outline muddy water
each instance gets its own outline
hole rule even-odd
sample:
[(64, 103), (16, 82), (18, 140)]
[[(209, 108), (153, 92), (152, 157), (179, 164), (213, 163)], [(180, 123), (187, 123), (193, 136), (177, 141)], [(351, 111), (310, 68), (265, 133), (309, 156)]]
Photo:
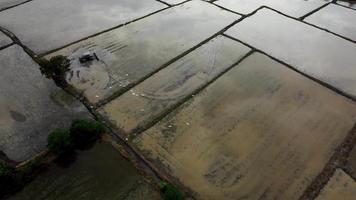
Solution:
[(131, 133), (135, 128), (144, 126), (153, 121), (159, 116), (173, 107), (185, 98), (191, 95), (196, 90), (202, 87), (212, 80), (239, 60), (251, 49), (239, 43), (225, 37), (219, 36), (176, 62), (168, 66), (139, 85), (111, 102), (98, 111), (108, 118), (111, 122), (115, 122), (117, 127), (119, 127), (127, 133)]
[(218, 79), (199, 94), (151, 128), (134, 139), (134, 144), (146, 157), (159, 168), (169, 173), (186, 186), (198, 194), (198, 199), (262, 199), (266, 200), (271, 199), (291, 200), (298, 199), (316, 175), (320, 173), (335, 149), (353, 126), (356, 118), (356, 108), (355, 104), (263, 55), (259, 54), (254, 54)]
[(62, 167), (55, 164), (51, 165), (47, 171), (43, 173), (16, 195), (9, 199), (12, 200), (82, 200), (94, 199), (96, 200), (141, 199), (156, 200), (160, 199), (159, 193), (155, 191), (152, 185), (148, 184), (133, 166), (130, 162), (125, 159), (108, 143), (101, 143), (94, 146), (91, 150), (78, 153), (75, 162), (68, 166)]

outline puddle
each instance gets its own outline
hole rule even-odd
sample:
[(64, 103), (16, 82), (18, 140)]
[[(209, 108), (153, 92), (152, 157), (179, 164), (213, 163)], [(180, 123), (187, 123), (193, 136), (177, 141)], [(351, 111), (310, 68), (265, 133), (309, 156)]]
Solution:
[(100, 143), (95, 145), (92, 149), (83, 152), (79, 152), (75, 160), (72, 164), (65, 168), (52, 164), (46, 171), (41, 174), (21, 191), (8, 200), (37, 200), (41, 199), (52, 200), (85, 200), (89, 199), (102, 200), (139, 200), (143, 199), (152, 200), (159, 200), (161, 195), (149, 184), (143, 179), (131, 163), (124, 158), (108, 143)]
[(78, 0), (74, 1), (70, 0), (35, 0), (14, 8), (4, 11), (0, 13), (0, 25), (14, 33), (24, 44), (37, 53), (43, 53), (63, 46), (70, 43), (99, 32), (119, 25), (149, 14), (167, 6), (155, 0), (120, 0), (119, 2), (115, 0)]
[(278, 10), (283, 13), (295, 17), (299, 17), (303, 16), (312, 11), (322, 6), (331, 0), (219, 0), (213, 3), (242, 14), (247, 14), (251, 13), (257, 9), (262, 6), (267, 6), (272, 8)]
[[(262, 9), (252, 16), (234, 26), (225, 33), (251, 45), (284, 62), (289, 64), (298, 70), (310, 76), (320, 80), (347, 94), (356, 98), (356, 68), (354, 67), (356, 62), (356, 45), (348, 41), (319, 29), (286, 17), (268, 9)], [(284, 29), (279, 28), (284, 26)]]
[(198, 199), (286, 199), (291, 200), (298, 199), (311, 182), (322, 170), (332, 155), (335, 149), (344, 139), (348, 132), (353, 126), (356, 119), (356, 105), (344, 98), (261, 54), (253, 54), (240, 64), (218, 79), (187, 103), (167, 116), (157, 124), (137, 137), (133, 143), (147, 159), (160, 169), (170, 174), (181, 182), (185, 186), (196, 192)]
[(186, 98), (193, 92), (206, 84), (217, 76), (244, 56), (250, 49), (239, 43), (224, 37), (220, 36), (210, 41), (167, 67), (135, 87), (130, 91), (112, 101), (99, 110), (101, 114), (109, 118), (108, 120), (116, 123), (116, 125), (122, 129), (128, 134), (136, 128), (143, 126), (155, 120), (159, 116), (171, 109), (174, 105)]
[[(89, 51), (98, 55), (100, 62), (96, 62), (86, 68), (81, 68), (82, 73), (88, 75), (83, 78), (83, 84), (73, 84), (83, 90), (85, 95), (91, 103), (96, 103), (109, 97), (114, 94), (118, 94), (129, 85), (137, 82), (154, 72), (163, 65), (216, 33), (234, 21), (240, 18), (240, 16), (223, 10), (206, 2), (200, 1), (191, 1), (176, 7), (171, 8), (123, 27), (100, 35), (70, 46), (49, 56), (61, 54), (71, 57), (75, 57), (75, 55)], [(77, 74), (74, 72), (71, 78)]]
[(331, 4), (326, 7), (306, 18), (305, 21), (306, 21), (317, 26), (328, 30), (332, 32), (343, 36), (352, 40), (356, 41), (356, 27), (354, 21), (355, 18), (356, 20), (356, 11), (336, 5), (332, 4)]

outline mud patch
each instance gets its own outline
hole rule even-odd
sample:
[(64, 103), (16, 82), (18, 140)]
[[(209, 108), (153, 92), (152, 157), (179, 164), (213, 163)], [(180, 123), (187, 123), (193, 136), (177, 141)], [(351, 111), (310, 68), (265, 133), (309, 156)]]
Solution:
[(26, 116), (18, 112), (10, 110), (10, 114), (13, 120), (17, 121), (18, 122), (25, 122), (27, 120)]

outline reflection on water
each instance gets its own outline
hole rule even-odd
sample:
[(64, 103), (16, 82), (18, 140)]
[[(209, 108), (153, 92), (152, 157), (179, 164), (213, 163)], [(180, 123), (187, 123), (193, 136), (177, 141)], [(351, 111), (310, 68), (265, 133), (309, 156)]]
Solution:
[[(60, 0), (36, 0), (8, 10), (0, 13), (0, 22), (1, 26), (6, 28), (12, 32), (25, 44), (37, 53), (41, 53), (58, 48), (67, 44), (88, 36), (133, 20), (166, 7), (164, 4), (154, 0), (89, 0)], [(5, 5), (1, 2), (5, 0), (0, 0), (0, 8)]]
[(78, 200), (82, 199), (89, 200), (93, 199), (98, 200), (134, 199), (142, 199), (143, 195), (147, 199), (159, 199), (159, 194), (138, 174), (137, 170), (108, 143), (101, 143), (96, 145), (90, 150), (78, 153), (76, 157), (76, 161), (70, 165), (63, 166), (59, 166), (55, 164), (51, 165), (47, 171), (43, 173), (16, 195), (9, 199), (11, 200)]
[[(72, 59), (72, 67), (76, 72), (69, 75), (70, 83), (76, 88), (82, 91), (91, 103), (97, 103), (106, 99), (114, 94), (116, 95), (120, 94), (129, 87), (139, 82), (179, 55), (180, 55), (227, 26), (234, 21), (240, 18), (240, 16), (223, 10), (208, 3), (201, 1), (190, 1), (180, 6), (174, 7), (133, 23), (72, 45), (53, 54), (58, 55), (66, 55)], [(84, 53), (88, 51), (97, 55), (100, 61), (91, 63), (90, 67), (75, 66), (79, 63), (75, 60)], [(76, 73), (80, 70), (79, 74)]]

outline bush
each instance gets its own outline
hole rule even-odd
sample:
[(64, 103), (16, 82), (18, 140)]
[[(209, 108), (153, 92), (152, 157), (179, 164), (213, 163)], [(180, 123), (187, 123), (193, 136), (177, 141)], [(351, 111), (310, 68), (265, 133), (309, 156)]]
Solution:
[(73, 149), (73, 145), (71, 136), (69, 131), (64, 129), (58, 129), (54, 131), (48, 136), (48, 143), (47, 145), (49, 150), (54, 153), (58, 155), (59, 155), (63, 154)]
[(66, 85), (65, 77), (65, 73), (69, 70), (70, 62), (71, 61), (64, 56), (56, 56), (54, 57), (53, 57), (49, 60), (43, 59), (39, 59), (38, 62), (39, 63), (41, 72), (48, 78), (52, 78), (56, 83), (57, 85), (64, 86)]
[(101, 134), (105, 132), (105, 127), (101, 123), (94, 121), (86, 120), (84, 119), (74, 120), (70, 128), (70, 134), (74, 145), (78, 148), (84, 148), (89, 145), (90, 145), (99, 138)]
[(163, 194), (163, 199), (166, 200), (183, 200), (184, 198), (183, 194), (174, 186), (170, 184), (166, 183), (162, 183), (161, 188), (161, 190)]

